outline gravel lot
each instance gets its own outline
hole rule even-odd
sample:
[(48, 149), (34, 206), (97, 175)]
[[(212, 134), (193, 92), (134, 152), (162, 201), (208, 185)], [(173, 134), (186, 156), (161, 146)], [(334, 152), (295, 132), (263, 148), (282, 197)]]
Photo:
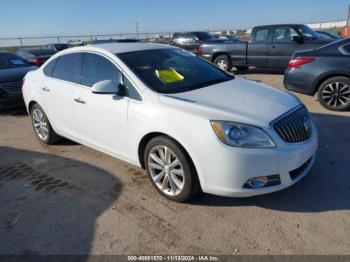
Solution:
[[(214, 255), (233, 254), (350, 254), (350, 160), (349, 147), (350, 113), (333, 113), (321, 108), (315, 98), (299, 95), (311, 112), (319, 131), (320, 143), (318, 159), (312, 172), (298, 184), (287, 190), (269, 195), (246, 199), (234, 199), (217, 197), (203, 194), (189, 204), (170, 203), (155, 192), (144, 171), (118, 160), (73, 142), (64, 141), (55, 146), (44, 146), (35, 138), (28, 116), (21, 110), (3, 111), (0, 116), (0, 254), (174, 254), (210, 254)], [(258, 79), (281, 89), (283, 76), (275, 72), (262, 72), (258, 70), (249, 70), (245, 76), (254, 79)]]

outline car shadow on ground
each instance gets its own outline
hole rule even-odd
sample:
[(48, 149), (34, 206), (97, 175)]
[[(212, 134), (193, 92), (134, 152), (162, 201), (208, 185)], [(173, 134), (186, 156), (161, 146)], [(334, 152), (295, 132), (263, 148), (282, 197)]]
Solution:
[(116, 178), (106, 171), (86, 163), (66, 158), (46, 154), (6, 147), (0, 147), (0, 245), (1, 255), (17, 255), (30, 256), (50, 254), (50, 255), (59, 254), (85, 255), (89, 254), (94, 238), (97, 218), (108, 209), (118, 198), (121, 191), (121, 184)]
[(350, 174), (349, 170), (350, 156), (349, 152), (350, 140), (349, 129), (350, 131), (350, 116), (342, 116), (319, 114), (314, 113), (312, 117), (318, 129), (319, 139), (319, 147), (317, 159), (315, 165), (310, 173), (298, 183), (286, 190), (267, 195), (243, 199), (241, 198), (228, 198), (220, 197), (204, 194), (198, 198), (193, 200), (190, 204), (204, 206), (255, 206), (274, 210), (292, 212), (321, 212), (343, 210), (350, 210)]
[(243, 75), (258, 74), (275, 75), (284, 75), (285, 69), (280, 69), (262, 68), (250, 68), (246, 70), (235, 70), (234, 68), (233, 73), (236, 75)]

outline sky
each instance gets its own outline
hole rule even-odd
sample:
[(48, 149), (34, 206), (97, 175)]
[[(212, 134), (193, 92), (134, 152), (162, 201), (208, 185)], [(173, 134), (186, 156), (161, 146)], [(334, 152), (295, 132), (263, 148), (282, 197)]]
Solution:
[(0, 37), (37, 36), (45, 36), (87, 34), (135, 33), (135, 23), (138, 22), (140, 32), (164, 32), (192, 30), (215, 30), (248, 28), (255, 25), (275, 23), (303, 23), (346, 20), (347, 8), (350, 2), (345, 0), (295, 0), (291, 1), (281, 0), (161, 0), (0, 0)]

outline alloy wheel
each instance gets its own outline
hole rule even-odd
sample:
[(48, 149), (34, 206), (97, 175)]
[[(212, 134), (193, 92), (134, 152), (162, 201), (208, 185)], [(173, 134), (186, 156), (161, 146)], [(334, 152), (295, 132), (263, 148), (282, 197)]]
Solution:
[(322, 93), (322, 100), (329, 106), (335, 108), (348, 105), (350, 102), (350, 88), (347, 84), (340, 82), (335, 82), (331, 83), (325, 87)]
[(227, 62), (224, 60), (221, 60), (217, 61), (216, 65), (221, 69), (223, 70), (227, 70), (228, 64), (227, 66)]
[(49, 131), (48, 122), (45, 116), (42, 111), (38, 109), (34, 109), (33, 111), (33, 115), (32, 119), (34, 128), (36, 133), (41, 140), (47, 140), (47, 139), (49, 135)]
[(182, 193), (185, 183), (185, 177), (184, 170), (179, 159), (172, 150), (165, 146), (160, 145), (152, 148), (148, 156), (148, 169), (152, 179), (156, 186), (165, 194), (171, 196), (176, 196)]

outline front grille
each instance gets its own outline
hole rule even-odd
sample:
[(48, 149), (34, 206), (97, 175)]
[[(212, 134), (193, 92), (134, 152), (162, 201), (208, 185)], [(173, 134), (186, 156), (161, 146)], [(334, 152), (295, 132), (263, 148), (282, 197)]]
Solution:
[(13, 94), (18, 94), (22, 92), (22, 82), (13, 82), (11, 83), (6, 83), (0, 84), (0, 88), (8, 93)]
[(290, 175), (292, 180), (296, 180), (308, 167), (312, 160), (312, 159), (311, 157), (308, 161), (298, 168), (290, 172)]
[(301, 108), (291, 113), (279, 120), (273, 124), (274, 129), (283, 140), (288, 143), (297, 143), (302, 142), (307, 140), (311, 137), (312, 131), (312, 125), (311, 119), (307, 110), (305, 107), (301, 107)]

